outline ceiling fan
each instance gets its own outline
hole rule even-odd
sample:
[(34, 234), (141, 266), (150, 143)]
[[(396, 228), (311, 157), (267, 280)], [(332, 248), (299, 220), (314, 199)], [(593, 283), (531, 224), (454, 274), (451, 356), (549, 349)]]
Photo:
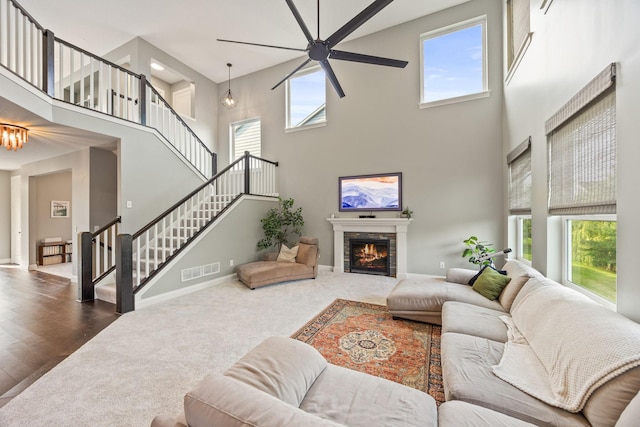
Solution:
[(335, 46), (384, 8), (394, 0), (376, 0), (348, 22), (324, 40), (320, 39), (320, 0), (317, 1), (318, 17), (318, 37), (314, 39), (292, 0), (285, 0), (309, 43), (305, 49), (229, 40), (217, 39), (218, 41), (266, 47), (299, 51), (308, 53), (308, 57), (305, 61), (274, 86), (272, 90), (276, 88), (313, 60), (319, 62), (331, 84), (341, 98), (346, 96), (330, 64), (329, 59), (348, 61), (402, 68), (408, 65), (407, 61), (398, 60), (338, 50), (334, 49)]

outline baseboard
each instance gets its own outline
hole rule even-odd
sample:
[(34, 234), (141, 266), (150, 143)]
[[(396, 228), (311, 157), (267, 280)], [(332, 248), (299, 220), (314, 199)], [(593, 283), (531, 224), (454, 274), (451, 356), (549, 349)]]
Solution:
[(327, 271), (332, 272), (334, 270), (333, 266), (325, 265), (320, 265), (319, 263), (318, 267), (318, 271)]
[(136, 299), (135, 304), (135, 308), (137, 309), (149, 306), (161, 302), (202, 290), (234, 280), (238, 277), (233, 273), (228, 275), (211, 280), (203, 282), (190, 286), (172, 291), (159, 295), (147, 298)]
[(28, 270), (31, 271), (37, 270), (37, 264), (32, 264), (28, 265)]
[(11, 259), (9, 258), (5, 259), (0, 259), (0, 264), (9, 264), (11, 263)]
[(407, 273), (405, 278), (412, 279), (422, 279), (431, 278), (444, 277), (444, 275), (433, 275), (427, 274), (411, 273)]

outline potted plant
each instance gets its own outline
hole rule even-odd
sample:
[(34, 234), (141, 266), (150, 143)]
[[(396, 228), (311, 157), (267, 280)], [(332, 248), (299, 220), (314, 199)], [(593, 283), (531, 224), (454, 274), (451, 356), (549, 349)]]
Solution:
[(485, 255), (490, 254), (495, 252), (495, 250), (492, 243), (489, 243), (485, 241), (481, 241), (475, 236), (470, 236), (469, 238), (464, 240), (463, 243), (467, 246), (464, 250), (462, 254), (463, 259), (469, 257), (468, 262), (478, 265), (492, 265), (492, 259), (486, 259), (481, 261), (478, 259)]
[(413, 211), (410, 210), (408, 206), (401, 212), (401, 216), (408, 219), (412, 218)]
[(294, 199), (290, 198), (286, 200), (279, 198), (279, 207), (270, 209), (265, 217), (261, 219), (264, 236), (257, 244), (258, 249), (267, 249), (274, 246), (280, 248), (283, 243), (288, 246), (288, 239), (293, 234), (299, 237), (302, 233), (302, 228), (304, 224), (301, 206), (293, 211)]

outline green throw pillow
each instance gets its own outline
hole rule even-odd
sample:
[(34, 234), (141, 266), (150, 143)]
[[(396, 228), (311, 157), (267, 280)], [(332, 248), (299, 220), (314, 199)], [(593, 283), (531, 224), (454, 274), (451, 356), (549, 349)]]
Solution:
[(502, 274), (491, 268), (485, 268), (474, 282), (472, 289), (491, 300), (496, 300), (502, 291), (507, 285), (510, 282), (511, 278)]

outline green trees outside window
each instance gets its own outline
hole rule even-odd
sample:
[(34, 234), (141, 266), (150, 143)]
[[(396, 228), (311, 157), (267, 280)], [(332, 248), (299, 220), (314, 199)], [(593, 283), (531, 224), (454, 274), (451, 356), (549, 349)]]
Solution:
[(571, 267), (569, 280), (573, 283), (582, 287), (614, 303), (616, 302), (616, 235), (617, 225), (616, 221), (596, 220), (570, 220), (570, 261)]

